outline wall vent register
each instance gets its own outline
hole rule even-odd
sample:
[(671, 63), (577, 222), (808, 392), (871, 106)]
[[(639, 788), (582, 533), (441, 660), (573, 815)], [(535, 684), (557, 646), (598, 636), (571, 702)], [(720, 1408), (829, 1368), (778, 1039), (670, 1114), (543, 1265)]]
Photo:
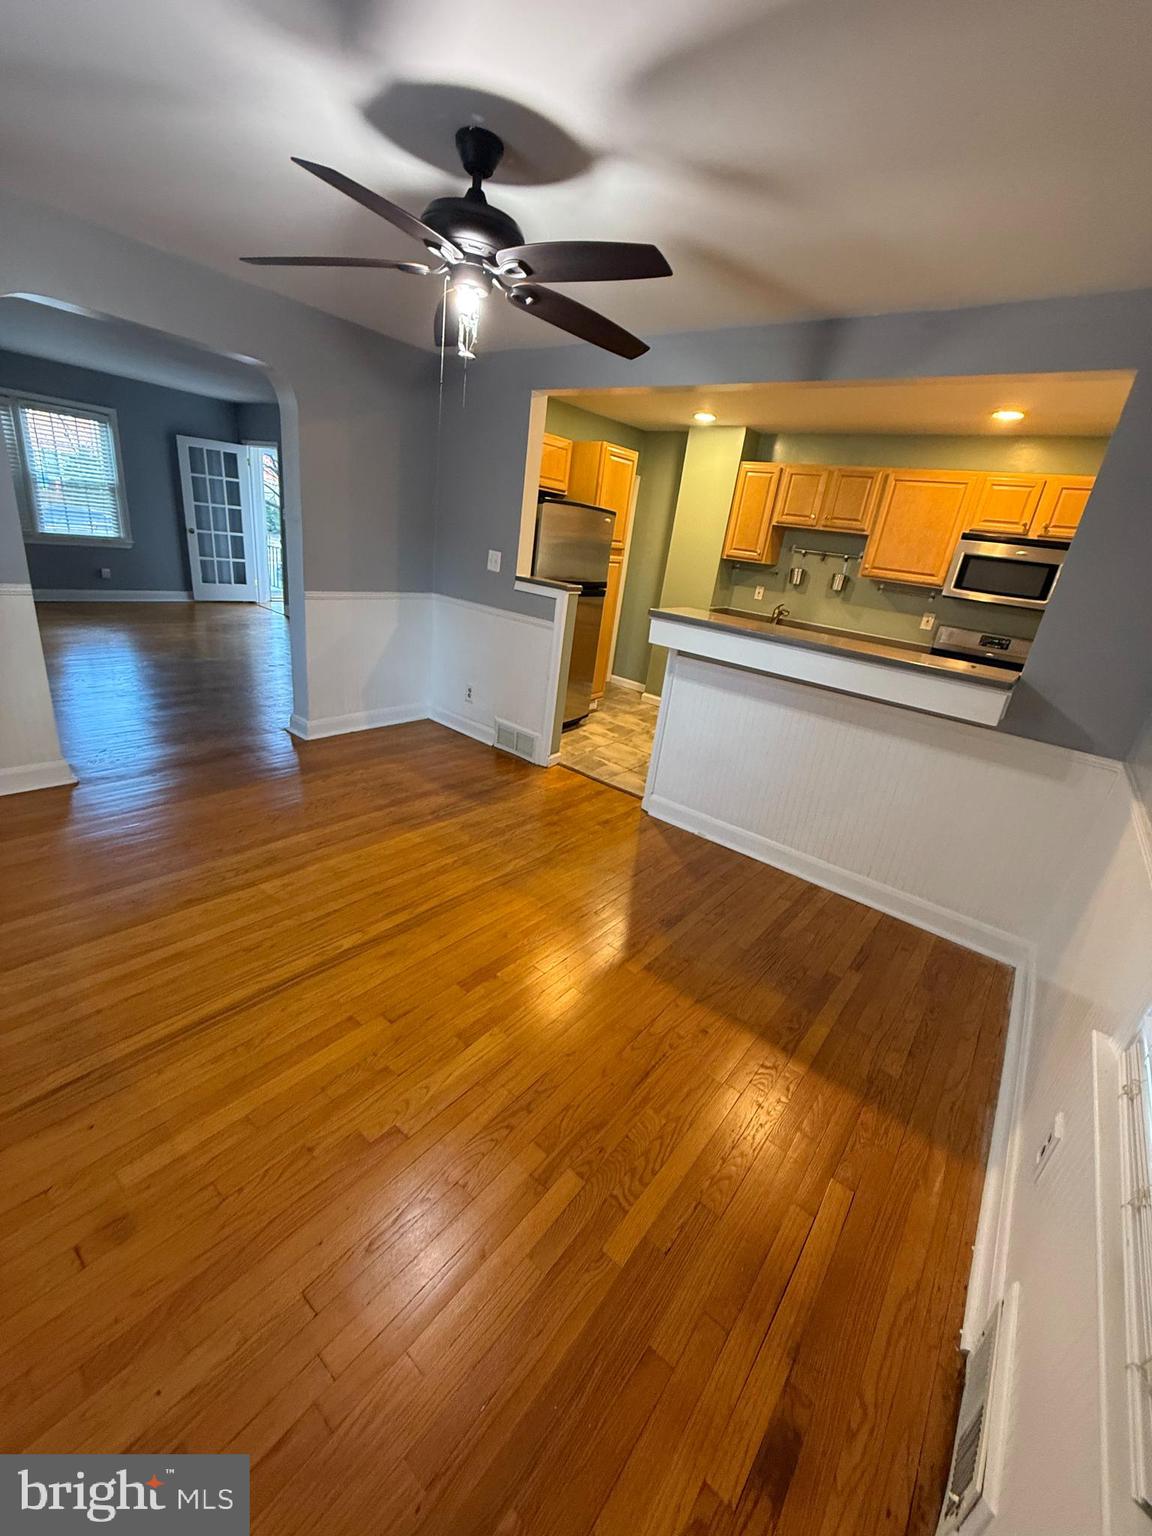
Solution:
[(996, 1515), (1007, 1440), (1008, 1415), (1019, 1286), (1013, 1285), (1003, 1300), (997, 1303), (966, 1361), (965, 1379), (944, 1506), (937, 1529), (937, 1536), (960, 1532), (964, 1536), (978, 1536), (992, 1525)]

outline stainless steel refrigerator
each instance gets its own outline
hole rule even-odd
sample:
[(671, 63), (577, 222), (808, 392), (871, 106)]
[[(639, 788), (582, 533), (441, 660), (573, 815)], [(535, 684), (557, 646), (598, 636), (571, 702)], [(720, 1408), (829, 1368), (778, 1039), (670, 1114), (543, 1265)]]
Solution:
[(615, 522), (614, 514), (590, 505), (564, 500), (541, 499), (538, 505), (533, 566), (534, 576), (580, 586), (566, 691), (563, 720), (566, 727), (575, 724), (589, 714), (595, 664), (603, 613), (610, 551)]

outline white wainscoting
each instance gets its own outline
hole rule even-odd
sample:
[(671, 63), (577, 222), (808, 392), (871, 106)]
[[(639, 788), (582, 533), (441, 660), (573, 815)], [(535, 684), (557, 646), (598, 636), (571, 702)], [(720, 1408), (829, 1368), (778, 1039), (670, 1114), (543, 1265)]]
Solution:
[(309, 697), (309, 718), (293, 716), (290, 729), (305, 740), (427, 718), (489, 745), (494, 741), (496, 719), (505, 720), (538, 738), (537, 763), (546, 763), (555, 686), (557, 623), (437, 594), (307, 592), (306, 621)]
[(665, 685), (645, 801), (650, 813), (1015, 964), (1026, 956), (1039, 934), (1052, 898), (1065, 879), (1069, 848), (1090, 836), (1122, 768), (1118, 764), (969, 725), (672, 653)]
[(523, 615), (441, 595), (433, 597), (433, 654), (428, 714), (433, 720), (491, 745), (497, 718), (537, 737), (536, 763), (543, 765), (548, 759), (555, 686), (557, 621)]
[(0, 796), (77, 782), (75, 774), (61, 755), (32, 592), (29, 584), (0, 584)]
[(296, 736), (312, 739), (425, 718), (428, 713), (432, 621), (429, 595), (418, 593), (307, 591), (305, 595), (309, 716), (305, 719), (293, 714), (289, 728)]

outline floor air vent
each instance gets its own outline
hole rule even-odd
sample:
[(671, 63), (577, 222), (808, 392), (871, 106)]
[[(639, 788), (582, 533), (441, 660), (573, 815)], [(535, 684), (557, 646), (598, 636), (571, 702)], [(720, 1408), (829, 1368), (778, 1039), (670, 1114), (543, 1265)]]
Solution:
[(1005, 1447), (1018, 1288), (1013, 1286), (1005, 1299), (997, 1304), (967, 1359), (965, 1377), (954, 1450), (942, 1515), (937, 1530), (937, 1536), (960, 1531), (965, 1536), (979, 1536), (995, 1517)]
[(508, 722), (497, 719), (495, 742), (496, 747), (530, 761), (536, 761), (537, 739), (535, 734), (522, 729)]

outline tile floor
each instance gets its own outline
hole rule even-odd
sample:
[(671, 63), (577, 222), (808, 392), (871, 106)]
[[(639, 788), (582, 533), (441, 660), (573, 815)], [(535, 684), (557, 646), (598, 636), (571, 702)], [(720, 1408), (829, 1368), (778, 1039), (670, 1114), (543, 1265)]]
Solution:
[(561, 744), (561, 764), (607, 784), (638, 796), (643, 794), (658, 710), (658, 700), (646, 701), (640, 693), (610, 682), (597, 710), (592, 712), (585, 723), (564, 732)]

